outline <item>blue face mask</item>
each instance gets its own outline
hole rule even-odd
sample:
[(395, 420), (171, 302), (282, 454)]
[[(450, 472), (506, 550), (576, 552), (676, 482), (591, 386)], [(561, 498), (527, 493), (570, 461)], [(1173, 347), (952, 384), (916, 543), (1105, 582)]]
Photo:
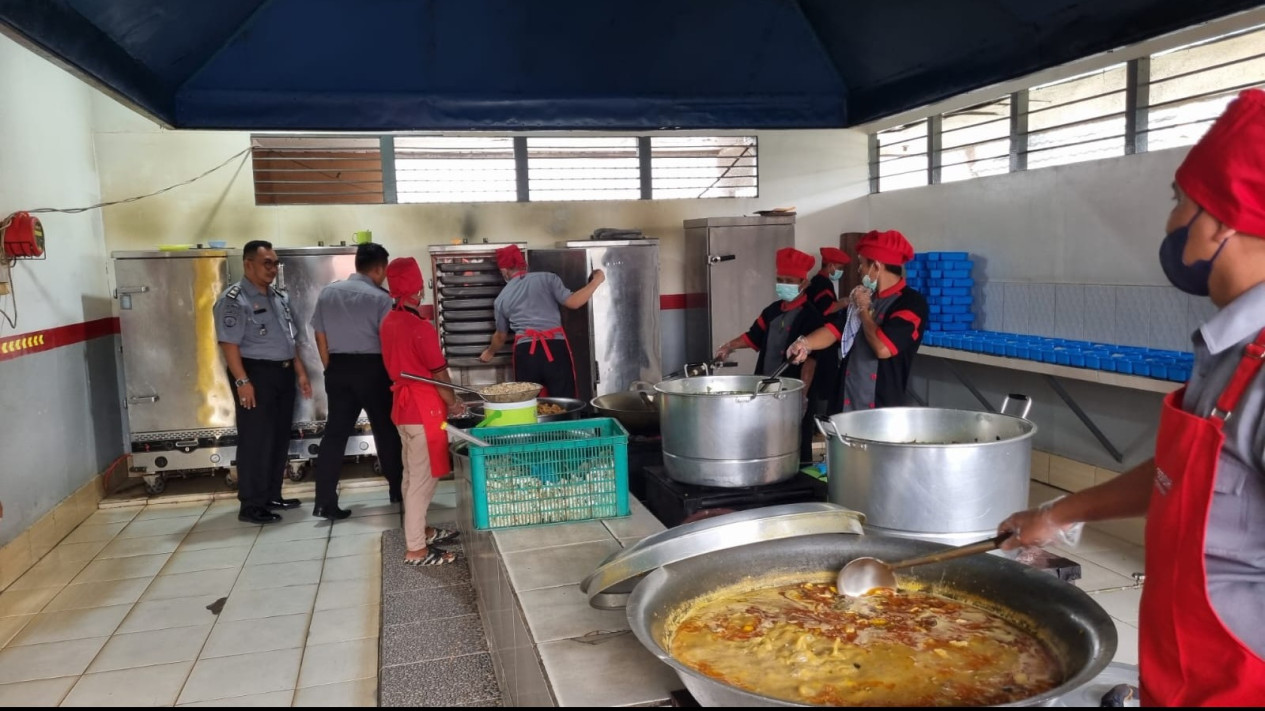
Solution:
[(842, 274), (842, 270), (837, 269), (832, 273), (827, 276), (833, 282), (837, 282), (841, 280)]
[(790, 284), (776, 283), (776, 295), (782, 300), (788, 302), (794, 301), (799, 296), (799, 286), (794, 284)]
[(1199, 260), (1189, 265), (1183, 262), (1183, 255), (1189, 236), (1189, 229), (1202, 211), (1201, 209), (1188, 224), (1168, 234), (1162, 243), (1159, 252), (1159, 261), (1166, 276), (1173, 286), (1186, 293), (1197, 296), (1208, 296), (1210, 292), (1210, 278), (1213, 264), (1228, 241), (1223, 241), (1210, 260)]
[(871, 291), (878, 292), (879, 285), (877, 281), (868, 275), (863, 275), (861, 282), (863, 286)]

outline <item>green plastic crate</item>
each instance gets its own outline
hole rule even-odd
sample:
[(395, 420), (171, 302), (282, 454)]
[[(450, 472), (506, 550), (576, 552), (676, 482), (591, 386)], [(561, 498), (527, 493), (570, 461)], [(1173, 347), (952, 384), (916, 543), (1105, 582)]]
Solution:
[(627, 463), (627, 432), (619, 422), (608, 417), (517, 426), (474, 428), (470, 434), (489, 443), (489, 447), (469, 446), (475, 529), (483, 530), (618, 517), (630, 514)]

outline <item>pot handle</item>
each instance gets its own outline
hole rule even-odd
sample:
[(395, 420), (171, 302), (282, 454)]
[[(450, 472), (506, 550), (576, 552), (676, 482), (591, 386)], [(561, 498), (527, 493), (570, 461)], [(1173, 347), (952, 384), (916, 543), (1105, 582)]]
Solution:
[(1020, 403), (1022, 410), (1018, 416), (1020, 419), (1026, 419), (1032, 407), (1032, 400), (1026, 395), (1013, 393), (1006, 396), (999, 411), (1002, 414), (1008, 414), (1007, 411), (1012, 401)]
[(867, 449), (866, 443), (851, 438), (839, 432), (832, 421), (828, 417), (818, 416), (814, 420), (819, 430), (827, 439), (834, 438), (838, 440), (846, 446), (859, 449)]
[(659, 411), (654, 397), (648, 392), (644, 390), (637, 390), (638, 394), (649, 409)]

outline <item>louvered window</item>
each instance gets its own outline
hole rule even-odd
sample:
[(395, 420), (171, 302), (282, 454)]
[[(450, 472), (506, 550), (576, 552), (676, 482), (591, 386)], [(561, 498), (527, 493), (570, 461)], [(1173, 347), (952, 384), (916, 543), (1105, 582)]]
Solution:
[(513, 139), (508, 137), (398, 137), (394, 138), (394, 159), (396, 196), (399, 203), (501, 202), (517, 200), (516, 166)]
[(758, 197), (757, 138), (746, 136), (718, 137), (657, 137), (650, 138), (651, 158), (651, 183), (652, 197), (656, 199), (691, 199), (721, 197)]
[(380, 204), (384, 202), (383, 166), (379, 138), (262, 136), (253, 136), (251, 140), (256, 201), (260, 205)]

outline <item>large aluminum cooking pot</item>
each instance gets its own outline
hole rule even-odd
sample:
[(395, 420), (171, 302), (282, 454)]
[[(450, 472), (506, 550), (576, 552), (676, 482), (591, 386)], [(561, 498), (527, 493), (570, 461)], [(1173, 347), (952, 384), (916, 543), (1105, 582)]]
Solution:
[[(665, 647), (673, 614), (691, 601), (725, 587), (784, 576), (789, 573), (803, 573), (805, 580), (815, 577), (830, 579), (847, 562), (862, 555), (897, 560), (944, 549), (939, 544), (899, 538), (834, 534), (821, 534), (761, 542), (714, 552), (665, 565), (644, 578), (633, 591), (626, 608), (633, 633), (646, 648), (675, 670), (688, 690), (702, 706), (801, 706), (805, 705), (748, 692), (707, 676), (676, 661)], [(1110, 662), (1118, 645), (1115, 627), (1109, 615), (1084, 592), (1050, 574), (996, 556), (976, 556), (968, 559), (901, 570), (901, 579), (928, 583), (934, 592), (951, 597), (966, 597), (966, 601), (1000, 614), (1038, 636), (1061, 663), (1065, 672), (1064, 683), (1053, 690), (1010, 705), (1043, 706), (1095, 678)]]
[(803, 382), (785, 377), (758, 395), (754, 392), (764, 377), (751, 375), (690, 377), (660, 382), (655, 387), (659, 411), (665, 469), (670, 478), (686, 484), (719, 487), (744, 487), (776, 483), (794, 476), (800, 467), (800, 425), (802, 418)]
[[(818, 423), (828, 440), (828, 500), (867, 514), (867, 530), (875, 533), (912, 536), (952, 544), (993, 536), (998, 525), (1011, 513), (1028, 508), (1031, 444), (1037, 426), (1021, 416), (939, 408), (883, 408), (842, 413)], [(1026, 415), (1031, 403), (1025, 397), (1011, 396), (1023, 404), (1022, 415)]]

